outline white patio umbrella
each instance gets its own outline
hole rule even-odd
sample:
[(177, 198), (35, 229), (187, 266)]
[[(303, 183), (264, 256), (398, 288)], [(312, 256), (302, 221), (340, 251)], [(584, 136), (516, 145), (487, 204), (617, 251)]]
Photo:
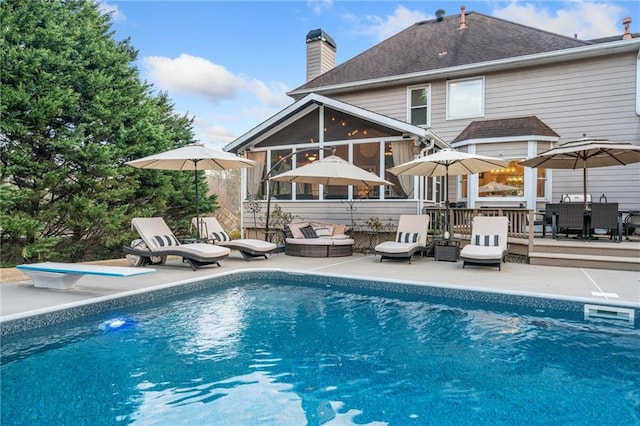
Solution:
[(383, 179), (376, 175), (350, 163), (335, 155), (331, 155), (311, 163), (272, 177), (270, 178), (275, 181), (331, 185), (357, 185), (362, 186), (393, 185), (393, 183)]
[(449, 148), (445, 148), (433, 154), (418, 158), (391, 168), (387, 170), (396, 175), (407, 175), (431, 177), (445, 176), (446, 220), (445, 229), (449, 232), (449, 206), (448, 185), (449, 175), (470, 175), (498, 168), (503, 168), (508, 166), (509, 162), (496, 158), (473, 154), (455, 150)]
[(523, 161), (520, 164), (526, 167), (542, 167), (554, 169), (583, 169), (583, 179), (584, 209), (587, 210), (587, 168), (625, 165), (640, 162), (640, 147), (627, 142), (615, 142), (604, 139), (583, 138), (578, 140), (567, 142)]
[[(183, 147), (124, 163), (135, 168), (166, 170), (181, 170), (194, 171), (195, 189), (195, 196), (196, 218), (199, 218), (198, 185), (197, 170), (226, 170), (253, 167), (256, 163), (255, 161), (243, 158), (221, 150), (208, 148), (201, 144), (190, 144)], [(196, 237), (199, 238), (199, 232), (196, 228)]]

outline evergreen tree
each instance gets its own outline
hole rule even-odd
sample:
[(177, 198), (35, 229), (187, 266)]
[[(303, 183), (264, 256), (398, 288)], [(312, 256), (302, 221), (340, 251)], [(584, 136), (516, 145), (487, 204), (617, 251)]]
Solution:
[[(97, 3), (89, 0), (2, 0), (0, 4), (0, 158), (2, 165), (0, 188), (0, 229), (2, 241), (1, 259), (2, 267), (28, 260), (80, 261), (120, 256), (120, 246), (131, 240), (130, 219), (135, 216), (159, 215), (165, 217), (171, 225), (184, 232), (195, 211), (193, 173), (134, 169), (123, 164), (127, 161), (193, 143), (192, 119), (174, 114), (173, 105), (165, 93), (155, 94), (151, 85), (141, 81), (134, 63), (138, 55), (128, 39), (117, 43), (114, 39), (109, 16), (101, 14)], [(201, 196), (201, 211), (210, 211), (216, 207), (215, 197)], [(200, 186), (204, 188), (206, 183), (202, 172)]]

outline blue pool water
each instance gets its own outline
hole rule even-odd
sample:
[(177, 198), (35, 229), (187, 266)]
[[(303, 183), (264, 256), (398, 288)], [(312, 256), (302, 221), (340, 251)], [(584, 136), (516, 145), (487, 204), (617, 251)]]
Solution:
[(561, 424), (640, 425), (640, 331), (634, 327), (586, 322), (578, 316), (560, 319), (556, 314), (504, 305), (492, 307), (475, 302), (325, 285), (295, 285), (262, 281), (210, 290), (31, 331), (3, 338), (1, 370), (1, 425), (86, 425), (133, 424), (156, 425), (335, 425), (352, 424), (431, 425), (461, 424), (468, 425)]

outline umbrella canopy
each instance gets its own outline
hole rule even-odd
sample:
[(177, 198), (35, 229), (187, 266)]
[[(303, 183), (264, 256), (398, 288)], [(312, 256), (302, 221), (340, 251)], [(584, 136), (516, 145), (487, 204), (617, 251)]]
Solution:
[(447, 148), (434, 153), (388, 169), (388, 171), (396, 175), (407, 175), (433, 177), (440, 176), (445, 176), (445, 192), (447, 215), (447, 222), (445, 228), (449, 232), (449, 210), (448, 181), (450, 175), (467, 175), (474, 174), (498, 168), (503, 168), (508, 166), (509, 162), (500, 159), (458, 151)]
[(358, 185), (362, 186), (393, 185), (393, 183), (385, 180), (374, 174), (354, 165), (335, 155), (331, 155), (322, 159), (301, 167), (283, 173), (270, 178), (277, 181), (329, 185)]
[(257, 163), (255, 161), (236, 156), (236, 155), (215, 149), (210, 149), (201, 144), (192, 144), (179, 148), (124, 163), (137, 168), (168, 170), (225, 170), (252, 167)]
[(407, 175), (433, 177), (437, 176), (460, 175), (468, 175), (482, 172), (497, 168), (503, 168), (508, 166), (508, 162), (500, 159), (458, 151), (446, 148), (430, 155), (425, 156), (391, 168), (387, 170), (396, 175)]
[(520, 164), (526, 167), (542, 167), (554, 169), (583, 169), (583, 179), (584, 207), (586, 211), (587, 204), (587, 185), (586, 168), (601, 167), (632, 164), (640, 161), (640, 147), (627, 142), (615, 142), (604, 139), (583, 138), (579, 140), (567, 142), (523, 161)]
[(486, 184), (479, 187), (478, 190), (480, 193), (489, 192), (495, 192), (515, 190), (520, 189), (517, 187), (508, 185), (500, 183), (501, 182), (491, 181)]
[[(135, 168), (166, 170), (181, 170), (194, 171), (195, 189), (195, 196), (196, 218), (199, 218), (198, 187), (197, 170), (226, 170), (253, 167), (257, 162), (237, 156), (220, 150), (206, 148), (203, 144), (190, 144), (181, 148), (175, 149), (124, 163)], [(196, 226), (196, 238), (199, 238), (199, 232)]]

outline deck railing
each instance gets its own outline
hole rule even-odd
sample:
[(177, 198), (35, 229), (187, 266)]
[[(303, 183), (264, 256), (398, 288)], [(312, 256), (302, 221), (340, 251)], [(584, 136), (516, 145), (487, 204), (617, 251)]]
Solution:
[[(534, 210), (523, 208), (481, 207), (483, 208), (450, 208), (450, 213), (451, 229), (454, 235), (463, 238), (470, 238), (472, 221), (474, 216), (506, 216), (509, 221), (508, 237), (526, 239), (529, 241), (529, 248), (531, 249), (533, 245), (533, 238)], [(444, 229), (446, 210), (444, 207), (425, 207), (422, 213), (431, 215), (431, 227), (434, 233), (441, 235)]]

